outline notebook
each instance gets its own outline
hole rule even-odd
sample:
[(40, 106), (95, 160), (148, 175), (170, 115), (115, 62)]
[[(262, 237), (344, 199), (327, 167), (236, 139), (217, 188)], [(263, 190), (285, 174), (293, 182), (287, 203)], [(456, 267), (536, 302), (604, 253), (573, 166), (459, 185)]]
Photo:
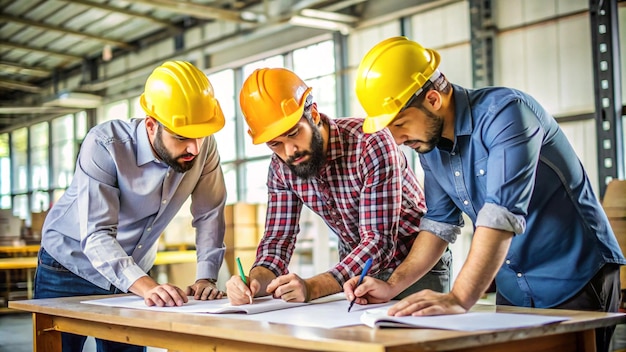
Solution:
[(363, 312), (360, 318), (361, 322), (366, 325), (373, 328), (397, 327), (410, 328), (419, 328), (453, 330), (468, 331), (491, 330), (501, 330), (537, 326), (561, 322), (569, 319), (568, 317), (510, 313), (484, 312), (471, 312), (462, 314), (431, 316), (410, 316), (396, 317), (387, 315), (388, 307), (367, 310)]

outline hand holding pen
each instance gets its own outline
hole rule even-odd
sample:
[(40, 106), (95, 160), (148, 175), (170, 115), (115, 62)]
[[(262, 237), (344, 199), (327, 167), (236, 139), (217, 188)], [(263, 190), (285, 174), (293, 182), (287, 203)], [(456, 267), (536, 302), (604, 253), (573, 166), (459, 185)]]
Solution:
[[(354, 286), (355, 290), (362, 282), (364, 278), (367, 274), (372, 264), (372, 258), (369, 258), (366, 262), (358, 281), (355, 287)], [(348, 311), (349, 313), (356, 300), (356, 295), (351, 302), (349, 306)]]
[[(239, 256), (238, 258), (237, 256), (236, 260), (240, 277), (243, 282), (247, 287), (248, 285), (248, 283), (245, 275), (243, 269)], [(250, 300), (250, 304), (254, 303), (253, 302), (253, 299), (251, 294), (249, 293), (246, 294), (248, 295)]]

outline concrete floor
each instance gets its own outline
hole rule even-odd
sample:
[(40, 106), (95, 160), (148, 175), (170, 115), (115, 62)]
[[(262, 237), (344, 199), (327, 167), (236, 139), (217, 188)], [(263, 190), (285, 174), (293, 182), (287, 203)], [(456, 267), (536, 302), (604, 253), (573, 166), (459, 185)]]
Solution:
[[(32, 329), (32, 317), (30, 313), (6, 313), (0, 315), (0, 352), (32, 352), (33, 348)], [(83, 349), (83, 352), (96, 352), (95, 340), (89, 337)], [(165, 352), (165, 349), (161, 349), (149, 347), (146, 351), (151, 352)]]

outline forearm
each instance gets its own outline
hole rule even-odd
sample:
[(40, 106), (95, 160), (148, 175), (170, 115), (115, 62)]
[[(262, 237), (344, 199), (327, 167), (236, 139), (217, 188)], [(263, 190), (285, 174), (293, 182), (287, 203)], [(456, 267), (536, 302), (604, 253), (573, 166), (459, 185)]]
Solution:
[(250, 281), (255, 280), (259, 282), (261, 286), (259, 290), (256, 294), (256, 296), (264, 296), (268, 295), (267, 288), (268, 284), (274, 279), (276, 278), (276, 275), (270, 270), (264, 267), (256, 266), (250, 272), (249, 277)]
[(129, 291), (139, 296), (144, 297), (145, 293), (146, 292), (155, 287), (159, 284), (151, 278), (151, 277), (147, 275), (142, 277), (137, 280), (130, 286)]
[(308, 301), (322, 297), (340, 292), (342, 291), (342, 287), (332, 275), (328, 273), (323, 273), (310, 278), (305, 280), (307, 288), (308, 294), (307, 301)]
[(470, 309), (478, 300), (486, 290), (494, 279), (506, 256), (513, 236), (512, 232), (483, 227), (478, 227), (475, 232), (469, 254), (455, 282), (451, 292), (465, 309)]
[(414, 242), (408, 255), (405, 259), (394, 271), (387, 281), (393, 289), (392, 296), (393, 298), (425, 275), (437, 262), (441, 257), (449, 243), (429, 232), (425, 231), (421, 231)]

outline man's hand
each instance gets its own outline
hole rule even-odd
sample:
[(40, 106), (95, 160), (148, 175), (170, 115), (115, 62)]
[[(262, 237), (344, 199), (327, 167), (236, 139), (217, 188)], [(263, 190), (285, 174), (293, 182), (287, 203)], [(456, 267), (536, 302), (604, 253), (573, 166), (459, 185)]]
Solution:
[(280, 276), (271, 281), (268, 285), (266, 289), (268, 293), (273, 294), (273, 297), (282, 299), (288, 302), (308, 302), (310, 299), (309, 289), (304, 279), (295, 274), (291, 273), (289, 274)]
[(388, 309), (388, 315), (393, 316), (404, 316), (408, 315), (419, 316), (435, 315), (456, 314), (466, 313), (468, 311), (461, 304), (460, 300), (451, 293), (446, 294), (425, 289), (405, 298)]
[(188, 301), (187, 295), (179, 288), (175, 286), (168, 284), (161, 284), (148, 290), (143, 293), (143, 297), (146, 305), (149, 306), (169, 307), (176, 306), (181, 306)]
[(209, 300), (220, 299), (224, 296), (224, 292), (220, 291), (217, 287), (215, 282), (205, 279), (199, 279), (192, 285), (187, 287), (186, 292), (187, 296), (192, 296), (193, 294), (195, 300)]
[(365, 277), (360, 285), (356, 287), (359, 277), (355, 276), (344, 283), (343, 289), (347, 299), (351, 301), (356, 297), (355, 303), (362, 305), (368, 304), (389, 302), (395, 295), (392, 286), (387, 282), (368, 276)]
[(130, 286), (129, 291), (144, 298), (145, 304), (148, 306), (157, 306), (162, 307), (181, 306), (188, 301), (187, 295), (179, 288), (170, 284), (159, 284), (150, 277), (146, 275), (141, 277)]
[(252, 303), (252, 298), (260, 291), (261, 285), (258, 280), (254, 279), (247, 279), (250, 283), (249, 287), (244, 283), (239, 275), (234, 275), (227, 281), (226, 286), (227, 296), (230, 302), (230, 304), (235, 306), (239, 305), (248, 304)]

